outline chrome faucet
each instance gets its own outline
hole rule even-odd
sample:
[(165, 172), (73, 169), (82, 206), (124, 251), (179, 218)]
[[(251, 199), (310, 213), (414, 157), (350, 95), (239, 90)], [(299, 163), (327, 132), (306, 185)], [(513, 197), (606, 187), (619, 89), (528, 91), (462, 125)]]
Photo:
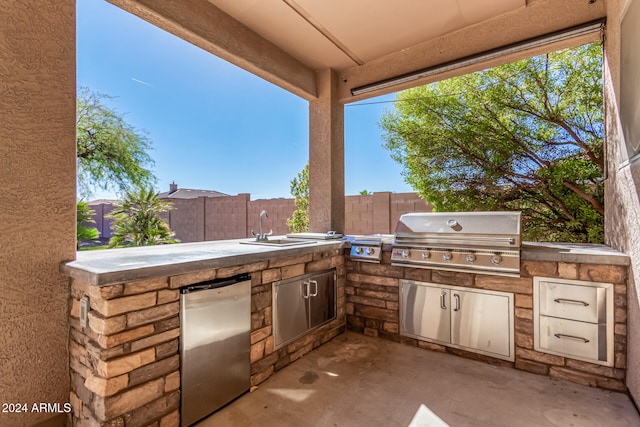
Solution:
[(251, 232), (252, 236), (256, 237), (256, 241), (264, 241), (268, 240), (268, 236), (272, 234), (274, 230), (270, 229), (269, 233), (264, 233), (263, 235), (262, 228), (262, 218), (266, 216), (268, 219), (268, 214), (266, 210), (262, 210), (260, 213), (259, 218), (259, 233), (257, 236), (254, 231), (255, 230), (251, 230)]

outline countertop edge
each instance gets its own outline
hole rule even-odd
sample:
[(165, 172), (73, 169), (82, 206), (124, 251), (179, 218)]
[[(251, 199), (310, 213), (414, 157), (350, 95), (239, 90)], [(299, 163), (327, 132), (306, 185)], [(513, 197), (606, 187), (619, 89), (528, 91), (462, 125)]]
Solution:
[(624, 266), (630, 266), (630, 256), (604, 245), (592, 244), (579, 244), (557, 243), (535, 242), (523, 242), (521, 249), (521, 260), (544, 261), (561, 262), (591, 264), (602, 264)]
[(267, 248), (267, 250), (255, 250), (256, 246), (246, 246), (247, 253), (224, 256), (214, 254), (209, 258), (152, 265), (127, 269), (114, 269), (107, 271), (85, 265), (87, 263), (78, 260), (67, 262), (60, 265), (60, 272), (67, 277), (80, 280), (95, 286), (105, 286), (166, 276), (173, 276), (211, 269), (228, 267), (299, 256), (342, 249), (345, 245), (345, 241), (321, 241), (306, 245), (276, 248)]
[[(557, 243), (551, 242), (523, 242), (521, 246), (521, 260), (563, 262), (593, 264), (605, 264), (623, 266), (630, 266), (630, 258), (625, 254), (602, 244)], [(383, 251), (391, 251), (393, 246), (390, 242), (383, 245)]]
[[(206, 249), (227, 244), (237, 244), (237, 241), (200, 242), (191, 246), (194, 250), (194, 260), (185, 259), (172, 262), (151, 261), (146, 265), (122, 269), (118, 262), (127, 256), (112, 257), (113, 252), (103, 259), (113, 258), (114, 267), (110, 268), (98, 265), (101, 257), (93, 255), (84, 260), (76, 260), (60, 264), (60, 272), (64, 275), (97, 286), (104, 286), (165, 276), (172, 276), (210, 269), (229, 267), (328, 251), (350, 247), (352, 242), (341, 240), (334, 241), (316, 241), (307, 245), (275, 248), (247, 245), (243, 249), (243, 253), (220, 254), (212, 251), (210, 256), (202, 256)], [(628, 256), (604, 245), (534, 242), (523, 242), (521, 249), (521, 261), (543, 261), (627, 266), (631, 263)], [(382, 250), (390, 251), (393, 245), (385, 243)], [(183, 258), (189, 258), (189, 251), (182, 251)], [(153, 254), (148, 255), (153, 259)]]

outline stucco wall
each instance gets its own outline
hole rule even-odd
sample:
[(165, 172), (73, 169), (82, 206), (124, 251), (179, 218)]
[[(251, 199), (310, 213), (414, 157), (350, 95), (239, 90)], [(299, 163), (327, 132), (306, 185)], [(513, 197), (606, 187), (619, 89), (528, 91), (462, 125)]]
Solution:
[[(621, 153), (625, 146), (619, 119), (620, 73), (630, 72), (620, 67), (620, 22), (626, 1), (607, 2), (607, 23), (605, 49), (604, 80), (607, 138), (608, 179), (605, 184), (605, 233), (606, 243), (614, 248), (627, 253), (631, 259), (628, 287), (628, 326), (627, 385), (635, 401), (640, 403), (640, 303), (638, 298), (640, 282), (640, 200), (640, 160), (634, 164), (621, 167)], [(640, 40), (635, 40), (636, 46), (631, 50), (640, 55)]]
[(75, 2), (71, 0), (2, 1), (0, 24), (0, 184), (3, 193), (0, 214), (0, 403), (27, 403), (29, 412), (18, 414), (0, 412), (0, 426), (31, 425), (42, 422), (48, 425), (60, 425), (67, 415), (48, 412), (31, 412), (32, 403), (65, 403), (69, 401), (68, 341), (68, 315), (69, 295), (68, 282), (59, 273), (59, 263), (75, 258)]

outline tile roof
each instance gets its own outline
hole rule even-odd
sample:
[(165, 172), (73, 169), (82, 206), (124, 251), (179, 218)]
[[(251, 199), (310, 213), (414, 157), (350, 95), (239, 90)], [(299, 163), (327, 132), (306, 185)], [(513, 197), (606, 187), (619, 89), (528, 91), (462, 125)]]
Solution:
[(178, 188), (178, 189), (172, 192), (166, 192), (160, 193), (158, 197), (162, 199), (191, 199), (201, 197), (218, 197), (229, 196), (223, 193), (211, 190), (203, 190), (182, 188)]

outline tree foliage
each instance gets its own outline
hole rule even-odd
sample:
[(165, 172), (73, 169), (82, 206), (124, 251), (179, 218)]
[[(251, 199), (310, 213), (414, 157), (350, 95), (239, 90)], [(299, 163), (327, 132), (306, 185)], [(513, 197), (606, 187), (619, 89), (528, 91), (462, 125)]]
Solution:
[(602, 68), (602, 48), (599, 42), (524, 60), (476, 73), (404, 91), (398, 94), (394, 110), (385, 112), (380, 122), (386, 145), (393, 158), (404, 166), (404, 178), (428, 202), (440, 211), (518, 210), (523, 212), (523, 238), (530, 240), (585, 242), (603, 242), (603, 196), (604, 142)]
[(292, 217), (287, 219), (287, 224), (291, 232), (304, 232), (309, 230), (309, 217), (308, 213), (309, 205), (309, 166), (308, 162), (300, 173), (291, 180), (290, 191), (293, 197), (294, 196), (297, 209), (293, 212)]
[(173, 209), (172, 203), (161, 200), (153, 189), (141, 187), (125, 194), (124, 200), (120, 204), (115, 206), (112, 212), (108, 216), (114, 220), (112, 224), (112, 236), (109, 243), (109, 247), (124, 246), (142, 246), (174, 243), (178, 242), (166, 221), (161, 218), (161, 214)]
[(92, 218), (95, 212), (90, 208), (87, 202), (81, 201), (77, 201), (77, 215), (76, 238), (77, 248), (79, 247), (80, 243), (88, 241), (96, 241), (99, 237), (99, 232), (97, 228), (88, 226), (87, 224), (96, 223)]
[(105, 104), (109, 96), (92, 92), (87, 87), (79, 87), (77, 101), (77, 171), (79, 192), (84, 196), (89, 196), (95, 188), (124, 192), (140, 186), (149, 186), (155, 182), (155, 177), (149, 168), (155, 164), (147, 152), (151, 147), (151, 141), (123, 119), (122, 115)]

